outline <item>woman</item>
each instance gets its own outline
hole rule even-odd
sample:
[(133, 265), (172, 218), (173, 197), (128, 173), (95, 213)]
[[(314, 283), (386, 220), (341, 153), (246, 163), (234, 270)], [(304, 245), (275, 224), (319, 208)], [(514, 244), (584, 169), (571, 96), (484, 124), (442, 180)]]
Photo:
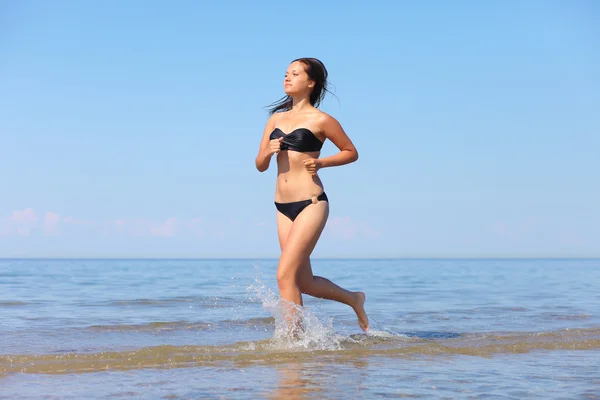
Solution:
[[(357, 315), (360, 327), (366, 332), (369, 328), (367, 315), (364, 309), (365, 295), (361, 292), (352, 292), (342, 288), (325, 278), (313, 275), (310, 260), (310, 256), (326, 224), (329, 212), (329, 202), (317, 172), (322, 168), (344, 165), (356, 161), (358, 157), (357, 150), (336, 119), (317, 109), (327, 90), (327, 71), (322, 62), (314, 58), (299, 58), (290, 64), (285, 74), (284, 85), (285, 96), (270, 110), (270, 117), (266, 124), (256, 160), (256, 168), (261, 172), (268, 170), (272, 155), (277, 154), (278, 173), (276, 182), (275, 205), (277, 216), (278, 235), (281, 251), (277, 272), (277, 280), (281, 298), (302, 307), (302, 294), (341, 302), (353, 308)], [(341, 150), (335, 155), (319, 159), (321, 147), (326, 138), (330, 140)]]

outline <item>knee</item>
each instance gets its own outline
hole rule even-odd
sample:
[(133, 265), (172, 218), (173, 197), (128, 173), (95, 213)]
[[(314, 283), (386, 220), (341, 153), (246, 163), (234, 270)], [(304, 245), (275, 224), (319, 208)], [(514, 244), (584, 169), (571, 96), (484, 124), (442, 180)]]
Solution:
[(278, 267), (276, 276), (278, 284), (280, 288), (282, 287), (297, 286), (296, 277), (297, 268), (295, 268), (292, 264), (280, 261), (280, 263)]

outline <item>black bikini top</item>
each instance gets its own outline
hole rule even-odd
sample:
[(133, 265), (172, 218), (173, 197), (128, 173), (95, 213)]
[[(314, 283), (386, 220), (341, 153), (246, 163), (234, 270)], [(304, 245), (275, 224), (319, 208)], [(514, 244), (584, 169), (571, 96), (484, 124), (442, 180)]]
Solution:
[(281, 142), (280, 150), (291, 150), (299, 152), (305, 152), (320, 151), (323, 145), (323, 144), (308, 128), (298, 128), (286, 135), (280, 128), (275, 128), (273, 132), (269, 135), (271, 140), (281, 137), (285, 138)]

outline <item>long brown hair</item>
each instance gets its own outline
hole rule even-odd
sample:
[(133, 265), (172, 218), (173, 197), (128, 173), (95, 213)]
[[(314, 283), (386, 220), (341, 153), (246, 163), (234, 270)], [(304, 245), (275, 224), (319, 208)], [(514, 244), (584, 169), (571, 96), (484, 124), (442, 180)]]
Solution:
[[(314, 80), (315, 84), (310, 96), (310, 104), (318, 108), (328, 90), (328, 80), (327, 82), (328, 73), (324, 64), (319, 60), (315, 58), (299, 58), (292, 61), (291, 63), (298, 61), (305, 65), (305, 70), (310, 80)], [(292, 106), (292, 100), (291, 96), (287, 95), (268, 106), (270, 115), (278, 112), (291, 110)]]

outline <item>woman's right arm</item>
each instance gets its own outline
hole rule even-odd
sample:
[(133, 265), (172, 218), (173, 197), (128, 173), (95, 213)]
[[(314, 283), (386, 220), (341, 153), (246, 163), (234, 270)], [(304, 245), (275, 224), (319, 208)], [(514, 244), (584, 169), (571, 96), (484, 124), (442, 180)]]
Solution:
[(255, 164), (258, 171), (262, 172), (266, 171), (269, 167), (270, 161), (272, 156), (275, 152), (270, 148), (270, 134), (275, 128), (275, 120), (276, 116), (274, 113), (268, 120), (264, 129), (262, 138), (260, 144), (259, 150), (255, 160)]

